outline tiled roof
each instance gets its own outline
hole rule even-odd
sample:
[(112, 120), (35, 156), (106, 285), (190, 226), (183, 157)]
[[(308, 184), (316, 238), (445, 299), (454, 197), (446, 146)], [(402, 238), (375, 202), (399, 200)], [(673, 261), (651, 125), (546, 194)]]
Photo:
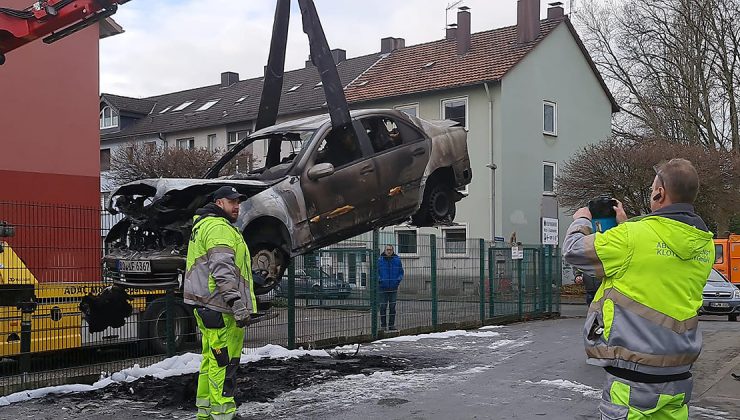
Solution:
[[(262, 87), (262, 77), (240, 81), (228, 87), (214, 85), (145, 98), (142, 100), (131, 98), (135, 101), (144, 101), (156, 104), (146, 116), (121, 131), (101, 134), (101, 139), (105, 140), (161, 133), (168, 133), (219, 125), (241, 123), (255, 119), (257, 115)], [(314, 87), (321, 81), (315, 66), (289, 71), (284, 73), (283, 91), (279, 111), (280, 116), (325, 108), (325, 95), (322, 87)], [(342, 83), (346, 85), (379, 60), (381, 56), (377, 53), (341, 61), (337, 68)], [(206, 102), (218, 99), (218, 102), (207, 110), (197, 111)], [(180, 112), (172, 110), (187, 101), (195, 101)], [(292, 92), (288, 92), (292, 87), (301, 85)], [(103, 98), (107, 98), (115, 95), (104, 94)]]
[(531, 43), (521, 44), (517, 42), (517, 27), (512, 26), (471, 34), (471, 47), (466, 54), (458, 55), (456, 40), (442, 40), (411, 46), (396, 50), (349, 85), (345, 91), (348, 101), (353, 102), (361, 102), (458, 87), (500, 80), (561, 23), (566, 24), (596, 75), (610, 100), (614, 111), (619, 109), (568, 18), (541, 21), (541, 35)]
[(150, 100), (133, 98), (123, 96), (108, 94), (103, 94), (102, 96), (105, 101), (112, 106), (120, 111), (144, 115), (149, 114), (156, 102)]

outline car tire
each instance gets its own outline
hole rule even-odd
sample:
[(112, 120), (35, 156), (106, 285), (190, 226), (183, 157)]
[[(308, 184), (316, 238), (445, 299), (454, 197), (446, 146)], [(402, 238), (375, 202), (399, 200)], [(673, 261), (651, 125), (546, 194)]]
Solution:
[[(167, 352), (166, 325), (166, 299), (162, 297), (155, 300), (148, 304), (143, 316), (144, 320), (144, 337), (148, 343), (148, 347), (157, 354), (163, 354)], [(194, 326), (195, 324), (194, 320), (181, 303), (173, 302), (173, 325), (175, 332), (175, 350), (178, 351), (183, 349), (188, 336), (195, 336)]]
[(289, 264), (289, 258), (281, 248), (280, 246), (262, 242), (249, 246), (252, 259), (251, 264), (252, 270), (261, 270), (270, 273), (272, 281), (270, 281), (264, 285), (254, 285), (254, 291), (255, 295), (264, 295), (274, 289), (278, 285), (284, 274)]
[(438, 181), (429, 185), (425, 190), (424, 197), (420, 209), (412, 218), (412, 223), (417, 226), (432, 226), (442, 224), (449, 224), (454, 220), (456, 213), (456, 205), (454, 197), (454, 193), (450, 186), (442, 182)]
[(320, 285), (316, 284), (315, 284), (311, 287), (311, 291), (314, 297), (316, 298), (320, 298), (321, 296), (321, 289)]
[(737, 314), (733, 314), (728, 316), (728, 320), (732, 322), (737, 322), (738, 318), (738, 316)]

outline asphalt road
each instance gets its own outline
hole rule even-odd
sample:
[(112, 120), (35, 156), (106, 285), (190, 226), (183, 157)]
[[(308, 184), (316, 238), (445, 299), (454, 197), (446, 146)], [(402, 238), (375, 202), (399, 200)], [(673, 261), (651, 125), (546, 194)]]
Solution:
[[(598, 418), (598, 402), (604, 374), (602, 369), (585, 364), (581, 338), (581, 329), (586, 306), (563, 305), (563, 319), (528, 322), (477, 331), (472, 334), (446, 338), (425, 338), (414, 341), (384, 341), (361, 346), (360, 354), (386, 356), (402, 360), (433, 360), (438, 362), (400, 372), (383, 371), (352, 375), (287, 391), (269, 402), (246, 402), (237, 411), (246, 418), (261, 419), (316, 418), (325, 419), (573, 419)], [(700, 325), (705, 337), (704, 350), (694, 369), (695, 384), (690, 419), (740, 419), (740, 382), (729, 377), (731, 372), (740, 373), (740, 322), (731, 323), (720, 317), (703, 317)], [(101, 411), (90, 411), (70, 404), (66, 399), (48, 399), (11, 405), (0, 409), (0, 418), (61, 418), (68, 414), (74, 419), (100, 418)], [(163, 410), (151, 405), (109, 401), (106, 412), (120, 418), (192, 418), (195, 411)], [(350, 347), (339, 351), (354, 352)]]

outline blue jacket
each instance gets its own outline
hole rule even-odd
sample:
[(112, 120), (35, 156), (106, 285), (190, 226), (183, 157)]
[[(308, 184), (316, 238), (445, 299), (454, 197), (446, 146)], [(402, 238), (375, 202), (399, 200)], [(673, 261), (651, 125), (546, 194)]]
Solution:
[(401, 260), (399, 256), (394, 254), (389, 257), (382, 255), (378, 260), (378, 270), (379, 286), (381, 290), (396, 290), (403, 278), (404, 272)]

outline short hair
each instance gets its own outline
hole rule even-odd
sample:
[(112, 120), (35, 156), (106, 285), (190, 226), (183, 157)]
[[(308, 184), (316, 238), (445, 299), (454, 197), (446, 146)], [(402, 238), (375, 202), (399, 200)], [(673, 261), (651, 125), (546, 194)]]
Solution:
[(699, 189), (699, 178), (696, 170), (692, 163), (688, 160), (680, 158), (674, 158), (658, 167), (657, 175), (667, 193), (674, 203), (684, 203), (693, 204), (697, 196)]

